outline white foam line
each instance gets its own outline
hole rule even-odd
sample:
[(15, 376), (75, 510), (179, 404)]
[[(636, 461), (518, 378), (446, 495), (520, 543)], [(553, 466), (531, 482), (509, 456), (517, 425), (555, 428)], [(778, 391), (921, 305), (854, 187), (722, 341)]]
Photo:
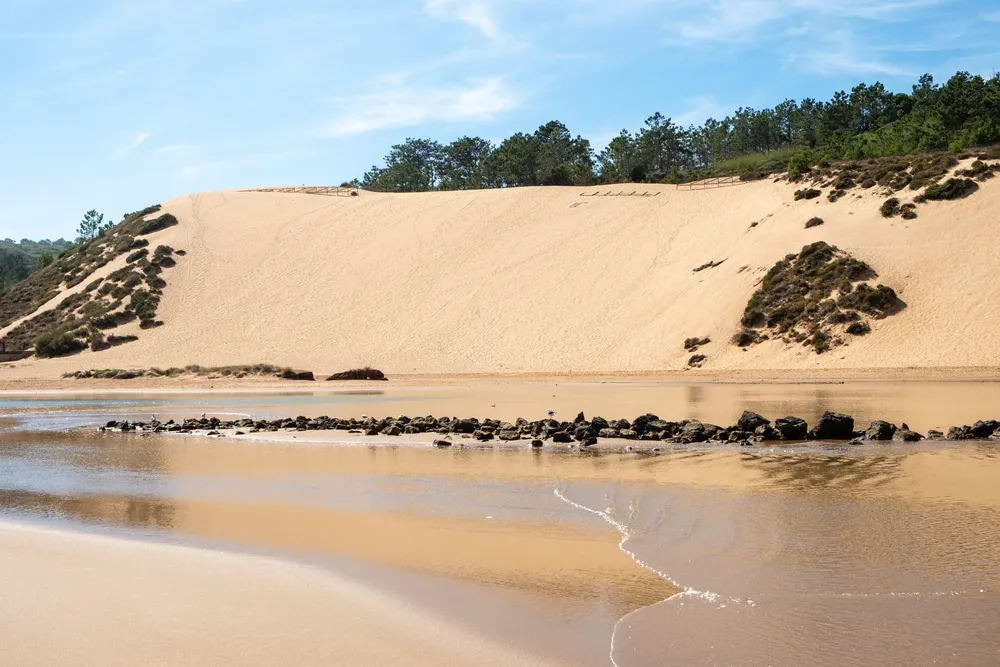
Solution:
[[(553, 491), (557, 498), (576, 508), (600, 517), (615, 528), (621, 536), (618, 546), (621, 551), (630, 557), (633, 562), (676, 587), (682, 591), (660, 601), (631, 611), (620, 618), (614, 626), (610, 642), (609, 658), (614, 667), (620, 667), (614, 658), (615, 648), (615, 641), (619, 627), (627, 618), (634, 614), (678, 597), (697, 597), (709, 602), (718, 602), (725, 600), (720, 606), (725, 607), (728, 602), (756, 606), (754, 602), (750, 600), (724, 599), (718, 594), (707, 591), (699, 591), (691, 587), (683, 586), (665, 573), (655, 568), (638, 557), (636, 553), (627, 548), (626, 544), (633, 536), (631, 529), (613, 517), (610, 509), (603, 511), (597, 510), (587, 507), (568, 498), (560, 487), (556, 487)], [(634, 517), (638, 509), (634, 502), (630, 507), (630, 520)]]

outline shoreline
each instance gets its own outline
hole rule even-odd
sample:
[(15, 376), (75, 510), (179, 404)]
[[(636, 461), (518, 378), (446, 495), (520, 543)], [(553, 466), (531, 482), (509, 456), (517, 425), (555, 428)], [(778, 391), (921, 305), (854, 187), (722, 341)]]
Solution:
[(132, 393), (141, 392), (183, 393), (205, 391), (226, 391), (236, 393), (266, 393), (278, 391), (325, 393), (362, 390), (408, 390), (466, 386), (562, 383), (572, 385), (633, 385), (652, 384), (693, 386), (704, 385), (823, 385), (828, 384), (898, 382), (906, 383), (939, 382), (1000, 383), (1000, 367), (928, 367), (829, 369), (755, 369), (616, 372), (415, 374), (390, 374), (389, 381), (300, 381), (258, 377), (236, 378), (231, 376), (215, 378), (184, 376), (180, 377), (115, 379), (67, 378), (20, 372), (28, 369), (0, 365), (0, 377), (5, 383), (0, 395), (43, 394), (71, 394), (77, 392)]
[[(475, 634), (396, 597), (323, 568), (288, 559), (136, 539), (115, 537), (0, 520), (0, 580), (6, 597), (0, 615), (7, 658), (22, 665), (83, 664), (130, 665), (165, 661), (193, 665), (265, 665), (394, 664), (432, 667), (447, 661), (473, 665), (557, 667), (558, 663), (515, 650)], [(104, 654), (104, 646), (113, 640), (117, 648), (114, 655)], [(62, 629), (55, 642), (47, 630), (54, 625)], [(119, 636), (122, 625), (129, 625), (131, 632)]]

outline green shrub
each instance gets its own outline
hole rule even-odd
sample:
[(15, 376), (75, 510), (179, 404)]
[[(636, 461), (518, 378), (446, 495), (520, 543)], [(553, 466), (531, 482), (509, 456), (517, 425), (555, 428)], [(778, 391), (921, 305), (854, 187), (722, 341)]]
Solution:
[(822, 218), (817, 217), (813, 217), (805, 223), (805, 228), (807, 229), (821, 225), (825, 224)]
[(36, 355), (40, 357), (53, 357), (64, 356), (77, 353), (87, 348), (87, 343), (76, 337), (70, 332), (59, 329), (54, 329), (42, 334), (35, 339), (34, 344)]
[(148, 254), (148, 249), (144, 248), (140, 248), (126, 257), (126, 263), (132, 263), (144, 257)]
[(882, 217), (889, 218), (894, 216), (900, 212), (900, 203), (898, 199), (893, 197), (887, 200), (881, 205), (880, 210)]
[(862, 336), (871, 332), (871, 327), (867, 322), (861, 321), (856, 321), (849, 325), (846, 330), (848, 334), (856, 336)]
[(810, 188), (808, 189), (803, 189), (797, 190), (794, 194), (794, 201), (814, 199), (818, 197), (823, 193), (817, 189)]
[(797, 181), (805, 174), (809, 172), (810, 168), (810, 158), (807, 152), (798, 152), (792, 156), (788, 163), (788, 177), (790, 181)]
[(926, 199), (935, 201), (959, 199), (968, 196), (980, 188), (975, 181), (965, 178), (950, 178), (942, 183), (929, 186), (925, 192)]

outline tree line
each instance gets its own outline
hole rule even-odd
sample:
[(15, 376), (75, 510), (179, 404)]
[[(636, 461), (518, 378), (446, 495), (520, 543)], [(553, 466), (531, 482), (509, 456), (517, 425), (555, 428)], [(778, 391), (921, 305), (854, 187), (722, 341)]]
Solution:
[(657, 111), (636, 131), (624, 129), (597, 154), (588, 139), (574, 135), (560, 121), (550, 121), (531, 133), (519, 132), (497, 144), (480, 137), (463, 137), (445, 145), (431, 139), (409, 139), (392, 147), (382, 166), (374, 166), (354, 183), (368, 190), (391, 192), (479, 189), (539, 185), (582, 185), (629, 182), (680, 182), (717, 169), (733, 173), (752, 169), (753, 160), (740, 159), (791, 150), (808, 153), (811, 159), (848, 160), (950, 150), (955, 151), (1000, 142), (1000, 74), (986, 78), (960, 71), (941, 86), (928, 74), (922, 75), (909, 93), (892, 93), (881, 83), (856, 85), (850, 92), (838, 91), (827, 101), (790, 99), (767, 109), (740, 108), (722, 120), (710, 119), (700, 126), (681, 127)]

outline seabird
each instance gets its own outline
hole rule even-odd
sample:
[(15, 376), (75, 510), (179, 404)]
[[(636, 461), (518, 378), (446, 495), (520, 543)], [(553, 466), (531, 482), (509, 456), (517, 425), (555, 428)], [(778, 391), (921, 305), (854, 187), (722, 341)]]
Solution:
[(557, 412), (551, 409), (547, 409), (546, 413), (549, 417), (553, 417), (556, 413)]

